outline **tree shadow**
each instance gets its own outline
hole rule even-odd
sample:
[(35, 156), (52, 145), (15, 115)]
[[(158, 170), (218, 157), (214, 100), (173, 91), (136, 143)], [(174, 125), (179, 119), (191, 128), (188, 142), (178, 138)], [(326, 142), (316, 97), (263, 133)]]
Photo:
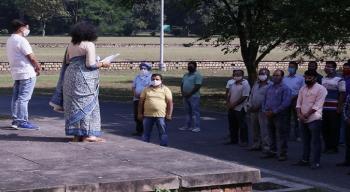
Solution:
[[(37, 136), (23, 136), (13, 133), (9, 134), (0, 134), (0, 140), (5, 141), (27, 141), (34, 142), (53, 143), (58, 143), (56, 142), (63, 143), (61, 142), (65, 143), (69, 142), (73, 139), (66, 137), (55, 137)], [(11, 130), (15, 130), (13, 129), (0, 127), (0, 129)]]

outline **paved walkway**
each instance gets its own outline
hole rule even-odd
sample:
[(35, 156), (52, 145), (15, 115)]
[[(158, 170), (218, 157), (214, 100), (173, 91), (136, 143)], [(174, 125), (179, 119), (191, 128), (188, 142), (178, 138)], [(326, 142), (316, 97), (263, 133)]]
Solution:
[[(233, 145), (229, 146), (222, 144), (227, 133), (226, 113), (202, 112), (202, 132), (196, 133), (179, 131), (177, 128), (181, 126), (185, 119), (183, 112), (180, 108), (176, 108), (173, 121), (169, 123), (169, 148), (175, 148), (180, 150), (230, 162), (236, 162), (240, 164), (251, 166), (261, 169), (263, 176), (276, 176), (302, 182), (306, 182), (312, 185), (317, 185), (341, 191), (345, 191), (350, 188), (350, 176), (346, 175), (350, 168), (347, 169), (335, 167), (335, 163), (343, 160), (343, 155), (344, 149), (340, 146), (340, 153), (335, 155), (323, 155), (321, 160), (322, 164), (322, 168), (318, 170), (313, 170), (303, 167), (297, 167), (290, 165), (299, 159), (301, 151), (301, 144), (297, 142), (289, 142), (289, 160), (285, 162), (279, 162), (276, 160), (266, 160), (260, 159), (260, 153), (256, 152), (251, 152), (241, 147)], [(35, 136), (28, 135), (23, 137), (20, 131), (7, 130), (2, 128), (0, 133), (1, 149), (10, 152), (13, 150), (21, 150), (20, 147), (13, 149), (9, 148), (10, 142), (21, 141), (25, 145), (27, 141), (32, 145), (37, 145), (45, 148), (58, 142), (68, 141), (67, 137), (64, 136), (62, 115), (52, 112), (48, 106), (48, 98), (42, 97), (34, 97), (30, 104), (30, 113), (32, 118), (35, 118), (34, 122), (39, 123), (50, 120), (54, 123), (42, 127), (40, 131), (30, 134), (35, 134)], [(132, 103), (101, 102), (101, 109), (103, 128), (106, 134), (104, 136), (108, 141), (105, 145), (112, 145), (125, 150), (133, 150), (133, 148), (128, 149), (128, 142), (118, 144), (121, 138), (127, 138), (133, 141), (139, 140), (139, 137), (132, 137), (130, 133), (134, 131), (134, 124), (132, 114)], [(0, 96), (0, 114), (9, 114), (10, 96)], [(48, 157), (59, 156), (63, 154), (48, 150), (46, 151), (37, 151), (37, 155), (44, 155)], [(73, 147), (67, 156), (77, 156), (82, 153), (81, 149)], [(199, 159), (188, 159), (181, 163), (185, 166), (193, 161), (199, 161)], [(158, 141), (155, 130), (153, 137), (153, 141), (156, 145)], [(9, 166), (16, 166), (16, 162), (11, 162)], [(134, 152), (142, 155), (145, 153), (138, 151)], [(3, 160), (0, 164), (1, 167), (5, 166)], [(99, 149), (99, 144), (93, 146)], [(85, 151), (90, 148), (83, 147)], [(70, 163), (75, 163), (68, 161), (65, 166)], [(23, 155), (27, 152), (23, 150)], [(91, 155), (100, 155), (94, 153)], [(120, 154), (112, 154), (117, 156)], [(160, 154), (158, 158), (162, 158)]]

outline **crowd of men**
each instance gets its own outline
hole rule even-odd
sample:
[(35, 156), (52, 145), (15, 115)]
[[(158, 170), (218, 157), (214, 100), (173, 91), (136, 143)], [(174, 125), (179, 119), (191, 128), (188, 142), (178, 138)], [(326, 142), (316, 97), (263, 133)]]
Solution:
[(270, 78), (270, 71), (265, 68), (259, 70), (257, 80), (251, 88), (247, 80), (244, 79), (244, 72), (241, 68), (233, 70), (233, 78), (227, 82), (226, 88), (230, 141), (226, 144), (239, 144), (242, 146), (249, 146), (249, 149), (255, 151), (262, 151), (262, 158), (276, 158), (280, 161), (284, 161), (288, 159), (288, 140), (292, 140), (301, 141), (303, 149), (300, 160), (294, 164), (300, 166), (308, 166), (314, 169), (319, 169), (321, 161), (321, 153), (330, 154), (338, 153), (338, 148), (341, 143), (344, 143), (346, 148), (345, 161), (337, 164), (337, 166), (350, 166), (350, 151), (349, 147), (350, 143), (350, 96), (348, 96), (350, 91), (350, 62), (344, 63), (342, 67), (342, 74), (337, 73), (337, 63), (333, 61), (327, 61), (324, 68), (325, 75), (324, 77), (317, 72), (318, 63), (314, 61), (308, 62), (308, 67), (303, 76), (298, 74), (298, 63), (293, 61), (289, 63), (287, 76), (282, 69), (274, 70)]
[[(300, 160), (293, 165), (308, 166), (313, 169), (320, 169), (322, 151), (326, 154), (338, 153), (339, 144), (345, 144), (346, 152), (344, 161), (336, 166), (350, 166), (350, 95), (350, 61), (342, 65), (342, 74), (337, 74), (337, 63), (333, 61), (327, 61), (324, 68), (325, 77), (317, 72), (318, 63), (314, 61), (308, 62), (308, 68), (303, 75), (298, 74), (298, 63), (293, 61), (289, 63), (287, 76), (282, 69), (274, 70), (271, 77), (269, 69), (264, 68), (259, 70), (256, 82), (251, 87), (249, 83), (244, 77), (244, 69), (234, 69), (232, 77), (226, 84), (226, 99), (228, 115), (229, 140), (226, 144), (238, 144), (249, 148), (249, 150), (262, 152), (262, 158), (276, 158), (280, 161), (286, 161), (288, 157), (288, 140), (294, 140), (302, 143), (302, 151)], [(189, 62), (188, 71), (183, 77), (181, 85), (181, 92), (187, 120), (184, 126), (179, 128), (180, 131), (200, 132), (200, 95), (199, 91), (202, 84), (202, 76), (197, 70), (197, 62)], [(140, 74), (135, 77), (133, 84), (135, 107), (136, 135), (143, 136), (144, 141), (149, 141), (149, 134), (150, 128), (146, 122), (136, 116), (146, 109), (137, 105), (146, 106), (147, 99), (151, 100), (160, 99), (166, 103), (170, 90), (159, 92), (165, 96), (160, 98), (159, 94), (145, 94), (149, 91), (142, 91), (143, 87), (153, 87), (150, 70), (151, 66), (143, 62), (140, 66)], [(166, 125), (162, 123), (157, 123), (160, 134), (161, 145), (167, 145)], [(152, 110), (167, 111), (170, 106), (163, 104), (153, 108)], [(170, 117), (166, 117), (166, 113), (162, 113), (164, 118), (170, 120)], [(144, 133), (143, 125), (148, 127)], [(159, 103), (153, 100), (148, 103)], [(138, 101), (141, 97), (142, 102)]]

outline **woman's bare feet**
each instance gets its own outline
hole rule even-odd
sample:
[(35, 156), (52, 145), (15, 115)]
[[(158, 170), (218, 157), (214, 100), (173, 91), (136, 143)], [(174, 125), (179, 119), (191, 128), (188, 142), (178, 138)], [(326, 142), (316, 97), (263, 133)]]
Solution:
[(81, 140), (84, 142), (105, 142), (106, 140), (105, 139), (94, 136), (87, 136), (89, 137), (85, 137)]

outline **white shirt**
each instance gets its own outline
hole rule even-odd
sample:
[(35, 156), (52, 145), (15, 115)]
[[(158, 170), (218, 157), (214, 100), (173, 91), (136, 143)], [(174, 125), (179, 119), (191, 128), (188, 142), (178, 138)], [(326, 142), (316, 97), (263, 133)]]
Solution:
[[(249, 97), (250, 91), (250, 86), (248, 81), (244, 79), (243, 80), (243, 81), (237, 84), (236, 82), (232, 84), (229, 91), (229, 95), (230, 103), (233, 103), (237, 101), (242, 97)], [(246, 102), (247, 104), (247, 99), (240, 104), (238, 105), (233, 109), (236, 111), (241, 111), (244, 106), (245, 108)]]
[(36, 73), (33, 66), (30, 61), (26, 56), (32, 53), (33, 53), (32, 49), (27, 39), (20, 35), (16, 34), (12, 34), (10, 38), (7, 41), (6, 47), (7, 55), (10, 66), (10, 70), (13, 80), (20, 80), (29, 79), (33, 77), (36, 77)]

